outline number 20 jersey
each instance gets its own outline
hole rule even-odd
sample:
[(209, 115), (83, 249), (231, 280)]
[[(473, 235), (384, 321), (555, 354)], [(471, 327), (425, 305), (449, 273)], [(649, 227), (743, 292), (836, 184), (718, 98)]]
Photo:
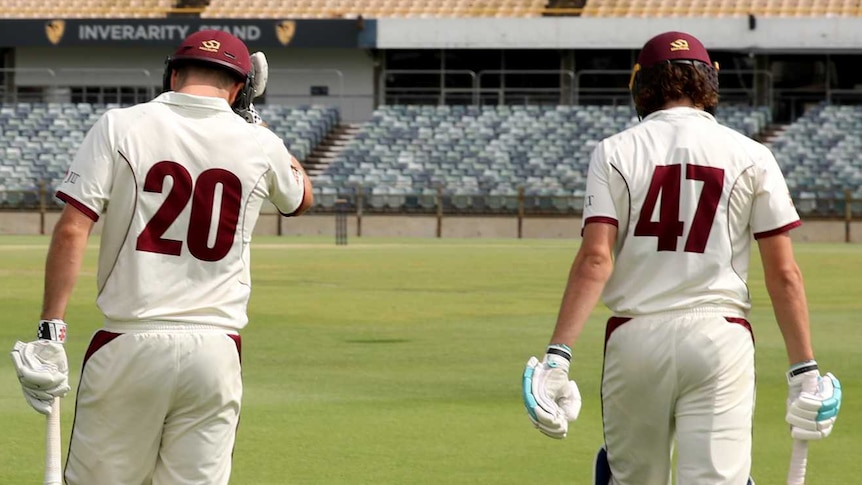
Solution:
[(304, 185), (291, 169), (291, 157), (280, 138), (266, 128), (248, 123), (234, 113), (224, 99), (171, 92), (162, 94), (152, 101), (127, 108), (107, 110), (88, 132), (56, 196), (96, 221), (104, 214), (99, 254), (97, 303), (104, 314), (106, 327), (126, 331), (144, 323), (160, 325), (187, 324), (209, 325), (237, 330), (247, 325), (247, 303), (250, 295), (249, 244), (263, 201), (269, 199), (281, 213), (290, 214), (301, 204)]
[(687, 309), (713, 310), (740, 316), (746, 316), (751, 307), (747, 284), (751, 240), (781, 234), (801, 224), (779, 166), (768, 147), (716, 122), (713, 116), (701, 110), (681, 107), (653, 112), (638, 124), (599, 143), (593, 152), (587, 179), (583, 225), (597, 222), (618, 225), (614, 270), (603, 292), (603, 301), (614, 314), (632, 316)]

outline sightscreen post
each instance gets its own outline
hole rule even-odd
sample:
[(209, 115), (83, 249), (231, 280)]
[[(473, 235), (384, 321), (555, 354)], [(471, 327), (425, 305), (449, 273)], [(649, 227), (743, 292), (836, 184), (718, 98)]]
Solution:
[(335, 221), (336, 225), (335, 230), (335, 241), (336, 245), (347, 245), (347, 215), (349, 207), (346, 199), (337, 199), (335, 205), (336, 210)]

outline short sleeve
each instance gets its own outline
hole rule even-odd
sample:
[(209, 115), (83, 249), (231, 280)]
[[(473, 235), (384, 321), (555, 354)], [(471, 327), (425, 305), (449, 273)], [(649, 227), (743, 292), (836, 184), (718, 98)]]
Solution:
[(294, 169), (291, 163), (292, 157), (282, 143), (280, 148), (271, 157), (272, 169), (269, 173), (268, 185), (269, 191), (269, 198), (281, 214), (288, 215), (296, 211), (303, 200), (305, 184), (300, 171)]
[(614, 202), (610, 185), (610, 162), (605, 155), (604, 143), (599, 143), (592, 152), (587, 178), (584, 203), (582, 227), (590, 223), (600, 222), (617, 226), (619, 219)]
[(56, 197), (79, 210), (96, 222), (105, 208), (110, 196), (113, 177), (115, 149), (110, 138), (110, 119), (107, 112), (91, 127), (80, 146), (62, 182), (57, 190)]
[(784, 177), (772, 153), (758, 166), (758, 172), (757, 183), (750, 224), (755, 239), (776, 235), (802, 225), (794, 205)]

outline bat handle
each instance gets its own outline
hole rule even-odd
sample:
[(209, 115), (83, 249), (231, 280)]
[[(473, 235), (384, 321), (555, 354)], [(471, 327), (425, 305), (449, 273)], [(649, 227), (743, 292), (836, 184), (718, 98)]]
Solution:
[(799, 440), (794, 440), (790, 465), (787, 482), (788, 485), (804, 485), (807, 466), (807, 462), (808, 446), (807, 441)]
[(51, 413), (47, 416), (46, 437), (45, 443), (46, 447), (44, 478), (44, 485), (62, 485), (61, 454), (61, 438), (60, 415), (60, 398), (58, 397), (53, 400)]

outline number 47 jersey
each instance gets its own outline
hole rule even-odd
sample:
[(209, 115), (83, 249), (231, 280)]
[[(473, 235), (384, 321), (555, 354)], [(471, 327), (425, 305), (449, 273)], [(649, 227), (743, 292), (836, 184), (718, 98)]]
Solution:
[(104, 315), (106, 328), (127, 331), (151, 325), (205, 325), (238, 330), (247, 324), (246, 308), (250, 293), (249, 244), (263, 201), (269, 199), (282, 214), (294, 213), (302, 200), (304, 184), (291, 168), (291, 157), (280, 138), (266, 128), (244, 122), (223, 99), (169, 92), (149, 102), (127, 108), (107, 110), (89, 131), (56, 195), (95, 221), (102, 219), (97, 285), (99, 291), (97, 302)]
[(615, 314), (631, 316), (695, 308), (725, 312), (730, 316), (745, 316), (751, 308), (747, 282), (751, 240), (781, 234), (801, 224), (779, 166), (768, 147), (716, 122), (713, 116), (701, 110), (681, 107), (654, 112), (636, 125), (599, 143), (593, 152), (587, 179), (583, 224), (606, 223), (618, 226), (614, 271), (604, 290), (603, 301)]

